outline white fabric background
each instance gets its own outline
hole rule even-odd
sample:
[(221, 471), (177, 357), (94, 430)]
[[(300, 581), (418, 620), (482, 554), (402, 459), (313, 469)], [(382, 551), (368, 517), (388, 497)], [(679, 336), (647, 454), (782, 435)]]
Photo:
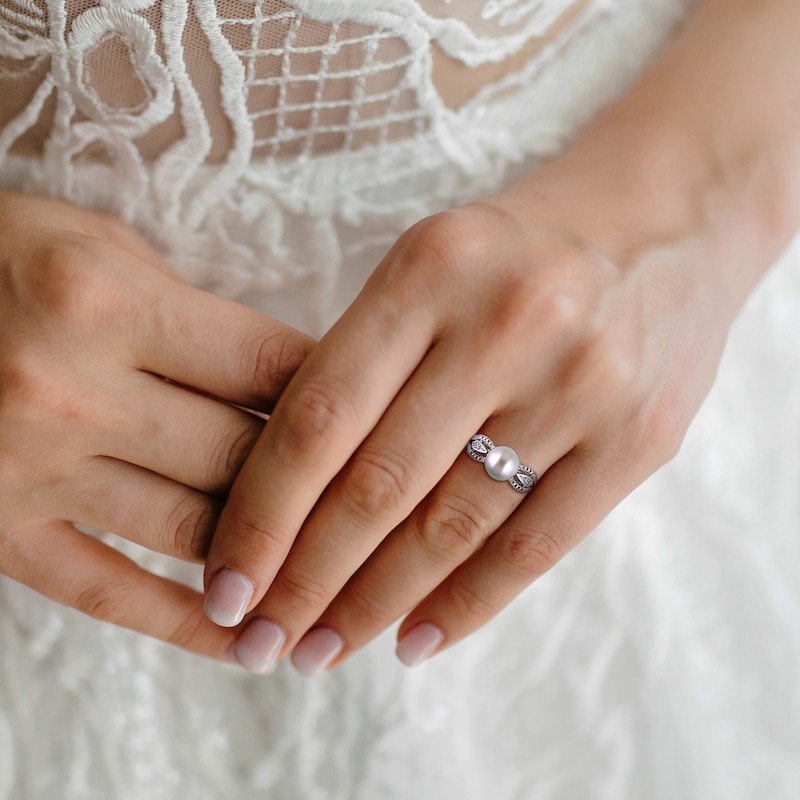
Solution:
[[(623, 503), (591, 537), (488, 627), (463, 644), (414, 671), (404, 670), (392, 656), (391, 632), (334, 673), (304, 681), (284, 666), (270, 678), (254, 678), (62, 610), (6, 579), (0, 579), (0, 798), (6, 800), (178, 799), (395, 800), (794, 800), (800, 791), (800, 409), (800, 243), (766, 277), (735, 325), (716, 385), (692, 428), (680, 455)], [(359, 150), (348, 160), (330, 154), (304, 164), (252, 162), (192, 216), (185, 195), (159, 196), (153, 165), (128, 173), (81, 161), (54, 146), (50, 160), (9, 155), (0, 164), (3, 185), (115, 208), (163, 246), (195, 283), (212, 288), (319, 332), (338, 314), (395, 236), (417, 217), (480, 194), (561, 148), (596, 108), (624, 87), (686, 9), (678, 0), (591, 4), (597, 15), (552, 55), (506, 81), (508, 93), (487, 92), (455, 115), (433, 115), (429, 134), (389, 146), (381, 155)], [(318, 193), (316, 202), (280, 193), (286, 185), (334, 186), (330, 176), (346, 174), (347, 195)], [(390, 182), (389, 205), (368, 187), (413, 151), (418, 170)], [(219, 167), (204, 163), (195, 168), (194, 181), (220, 175)], [(141, 556), (156, 569), (182, 571), (152, 555)], [(353, 2), (340, 5), (355, 17), (370, 4)]]

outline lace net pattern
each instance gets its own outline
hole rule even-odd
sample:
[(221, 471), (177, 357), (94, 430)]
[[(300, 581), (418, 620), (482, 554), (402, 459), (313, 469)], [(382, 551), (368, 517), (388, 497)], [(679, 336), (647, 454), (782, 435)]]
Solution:
[[(656, 0), (621, 14), (619, 0), (341, 0), (7, 0), (0, 3), (0, 174), (3, 184), (110, 210), (141, 228), (197, 284), (232, 297), (261, 303), (320, 333), (366, 274), (359, 267), (340, 274), (341, 263), (374, 263), (402, 229), (426, 213), (471, 199), (497, 184), (515, 163), (556, 153), (593, 112), (623, 86), (692, 0)], [(608, 65), (612, 78), (584, 67), (591, 58)]]
[[(24, 136), (55, 90), (57, 104), (74, 128), (76, 110), (87, 120), (122, 129), (133, 137), (146, 136), (179, 111), (184, 137), (197, 133), (202, 121), (211, 129), (225, 118), (250, 124), (228, 132), (228, 138), (245, 133), (250, 157), (306, 156), (335, 149), (346, 152), (425, 131), (437, 110), (432, 96), (419, 90), (432, 42), (443, 53), (471, 65), (507, 59), (536, 37), (545, 37), (556, 19), (589, 3), (493, 2), (455, 4), (442, 0), (364, 4), (353, 21), (348, 2), (317, 1), (292, 4), (278, 0), (226, 0), (188, 5), (182, 2), (54, 3), (18, 0), (0, 5), (0, 33), (5, 39), (3, 76), (28, 77), (28, 85), (40, 88), (26, 114), (6, 131), (6, 148), (14, 136)], [(201, 103), (205, 121), (176, 107), (192, 90)], [(176, 86), (173, 68), (175, 55), (183, 58), (190, 85)], [(166, 149), (151, 141), (142, 154), (151, 157)], [(217, 129), (216, 154), (220, 154), (227, 134)], [(63, 97), (65, 88), (78, 108), (72, 109)], [(13, 120), (13, 110), (6, 109), (6, 125)], [(49, 65), (51, 80), (43, 80)]]
[[(305, 682), (283, 667), (270, 679), (255, 679), (81, 617), (0, 578), (0, 800), (92, 800), (158, 798), (309, 800), (567, 800), (794, 799), (800, 786), (797, 665), (800, 658), (797, 529), (800, 462), (788, 442), (800, 442), (800, 359), (796, 345), (800, 243), (756, 296), (737, 326), (719, 383), (677, 459), (618, 509), (607, 524), (498, 619), (468, 642), (410, 673), (395, 664), (389, 635), (331, 674)], [(120, 214), (144, 231), (192, 281), (319, 334), (341, 312), (397, 235), (423, 215), (479, 196), (562, 149), (592, 114), (627, 86), (691, 6), (687, 0), (0, 0), (0, 187), (55, 196)], [(142, 563), (193, 582), (197, 572), (139, 552)], [(745, 389), (755, 384), (776, 389), (753, 398)]]

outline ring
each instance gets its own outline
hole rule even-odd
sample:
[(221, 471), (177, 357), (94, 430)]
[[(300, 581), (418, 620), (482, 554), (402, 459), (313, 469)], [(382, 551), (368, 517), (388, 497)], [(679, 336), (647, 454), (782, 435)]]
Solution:
[(467, 455), (474, 460), (483, 464), (488, 475), (496, 481), (507, 481), (517, 492), (526, 493), (532, 490), (538, 481), (538, 477), (535, 471), (525, 464), (521, 464), (518, 454), (510, 447), (502, 445), (496, 446), (488, 436), (479, 433), (472, 436), (467, 445), (466, 450)]

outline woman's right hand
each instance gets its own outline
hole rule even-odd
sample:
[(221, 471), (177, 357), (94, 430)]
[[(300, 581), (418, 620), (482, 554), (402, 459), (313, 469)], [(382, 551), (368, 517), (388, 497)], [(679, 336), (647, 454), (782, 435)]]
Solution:
[(152, 550), (194, 562), (204, 558), (222, 501), (263, 426), (263, 420), (230, 404), (267, 412), (312, 346), (312, 339), (268, 317), (186, 285), (138, 234), (119, 220), (61, 203), (10, 193), (0, 193), (0, 473), (0, 571), (60, 603), (211, 657), (226, 658), (233, 632), (214, 625), (203, 614), (201, 596), (184, 586), (149, 573), (100, 540), (79, 531), (73, 523), (112, 532)]

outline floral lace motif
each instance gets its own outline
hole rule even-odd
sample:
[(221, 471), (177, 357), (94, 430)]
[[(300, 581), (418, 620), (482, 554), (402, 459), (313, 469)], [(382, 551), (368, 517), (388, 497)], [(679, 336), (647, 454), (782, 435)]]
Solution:
[[(269, 679), (255, 679), (72, 613), (0, 577), (0, 799), (317, 800), (561, 800), (565, 798), (794, 800), (800, 780), (797, 662), (800, 657), (797, 530), (798, 457), (785, 443), (800, 440), (800, 359), (796, 346), (800, 241), (784, 270), (775, 274), (745, 312), (719, 377), (726, 390), (711, 397), (679, 458), (618, 509), (609, 523), (482, 632), (410, 674), (394, 661), (390, 634), (334, 672), (307, 683), (283, 667)], [(511, 174), (561, 150), (586, 120), (631, 81), (691, 5), (690, 0), (369, 0), (0, 0), (0, 187), (61, 197), (121, 214), (146, 232), (195, 283), (241, 299), (313, 331), (324, 329), (403, 228), (426, 214), (494, 189)], [(138, 556), (146, 566), (191, 580), (156, 555)], [(467, 70), (471, 87), (454, 103), (445, 92)], [(743, 435), (742, 420), (765, 421), (758, 439)], [(753, 380), (776, 391), (749, 397)]]
[(527, 168), (562, 149), (577, 129), (632, 78), (694, 0), (392, 0), (0, 0), (0, 187), (45, 194), (116, 213), (142, 230), (194, 284), (254, 304), (317, 333), (331, 322), (403, 228), (423, 216), (492, 191), (519, 161)]
[(433, 42), (448, 56), (471, 66), (505, 60), (533, 39), (546, 36), (555, 22), (573, 8), (585, 12), (600, 4), (586, 0), (485, 0), (481, 3), (454, 3), (449, 0), (396, 0), (370, 3), (321, 0), (199, 0), (191, 5), (183, 0), (100, 2), (81, 0), (11, 0), (0, 5), (0, 54), (4, 59), (3, 78), (38, 75), (39, 85), (24, 113), (9, 125), (3, 137), (4, 150), (36, 124), (53, 92), (56, 96), (50, 127), (53, 136), (75, 127), (73, 151), (100, 138), (106, 144), (121, 134), (129, 139), (145, 137), (176, 113), (181, 124), (180, 140), (188, 141), (199, 162), (213, 156), (211, 142), (216, 132), (208, 117), (220, 114), (230, 127), (226, 156), (300, 156), (333, 149), (349, 151), (424, 130), (441, 110), (436, 91), (430, 91), (430, 49)]

